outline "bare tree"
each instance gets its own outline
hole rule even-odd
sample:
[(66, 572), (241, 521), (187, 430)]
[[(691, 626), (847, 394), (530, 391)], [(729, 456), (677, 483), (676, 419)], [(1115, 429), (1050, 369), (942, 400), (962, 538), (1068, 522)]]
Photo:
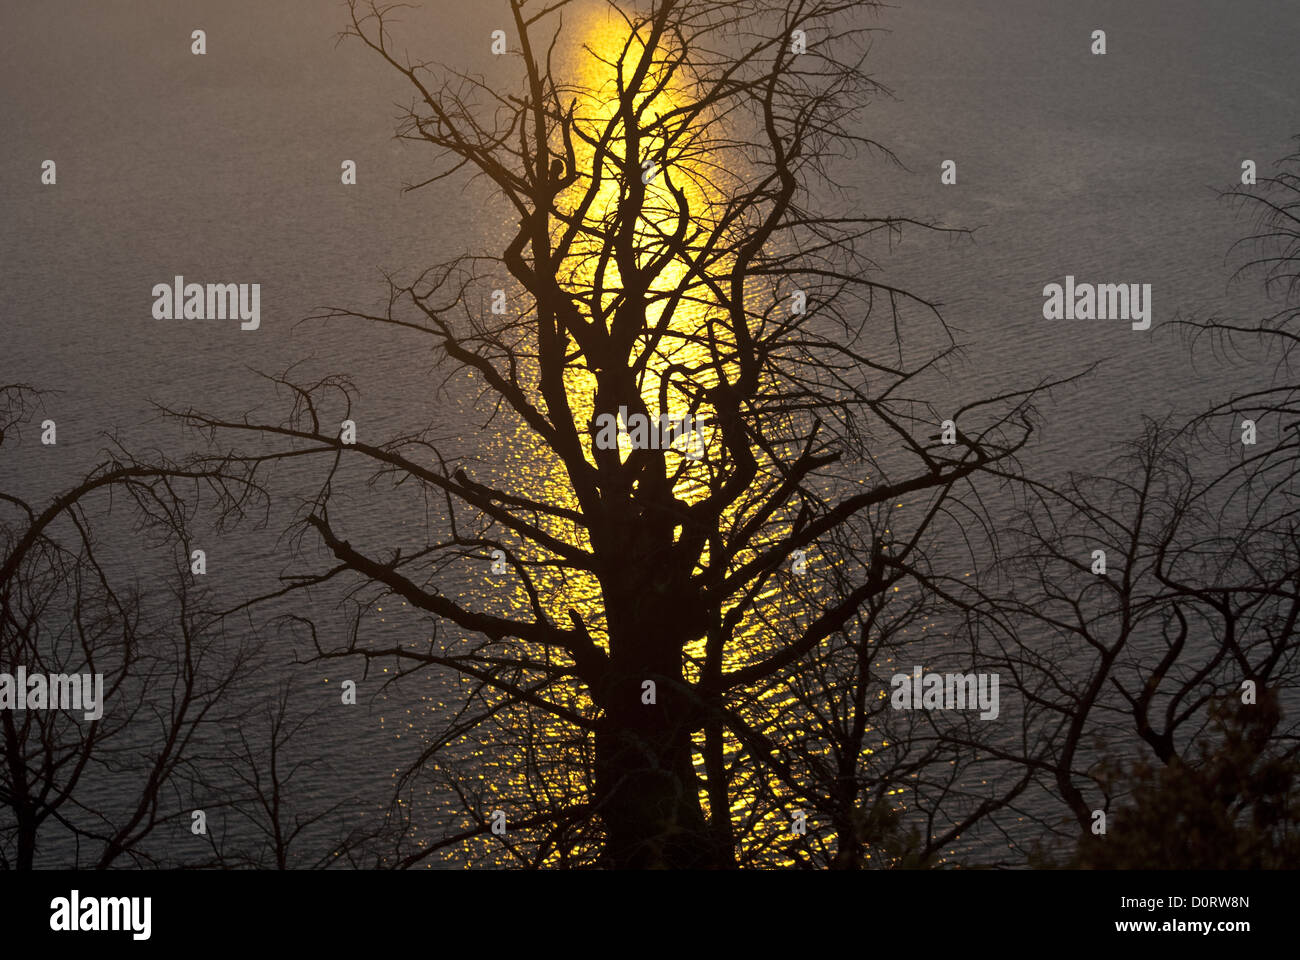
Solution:
[[(1058, 487), (1026, 481), (1024, 521), (1003, 567), (1003, 583), (936, 583), (936, 591), (970, 607), (969, 632), (978, 658), (1001, 666), (1026, 708), (1026, 737), (1016, 748), (995, 748), (993, 754), (1030, 772), (1053, 804), (1063, 803), (1078, 844), (1078, 862), (1096, 866), (1177, 866), (1245, 866), (1261, 864), (1260, 845), (1285, 836), (1286, 817), (1252, 833), (1235, 861), (1229, 851), (1245, 834), (1225, 833), (1217, 842), (1176, 850), (1168, 842), (1179, 824), (1194, 830), (1258, 816), (1295, 773), (1297, 722), (1283, 720), (1299, 682), (1295, 625), (1300, 615), (1300, 542), (1296, 522), (1297, 466), (1293, 411), (1297, 388), (1289, 361), (1297, 313), (1300, 188), (1294, 155), (1279, 163), (1279, 174), (1229, 196), (1262, 212), (1258, 230), (1243, 243), (1254, 252), (1237, 276), (1262, 271), (1266, 290), (1280, 300), (1278, 311), (1257, 322), (1218, 318), (1181, 321), (1195, 348), (1204, 340), (1233, 351), (1249, 339), (1280, 349), (1272, 383), (1254, 387), (1257, 367), (1243, 366), (1253, 386), (1185, 421), (1148, 422), (1144, 431), (1101, 475), (1075, 476)], [(1098, 810), (1125, 824), (1114, 844), (1096, 832)], [(1212, 798), (1213, 818), (1201, 804), (1178, 813), (1176, 797)]]
[[(199, 474), (172, 466), (147, 464), (118, 452), (38, 509), (12, 493), (0, 494), (8, 514), (0, 532), (0, 667), (13, 678), (20, 667), (29, 675), (103, 677), (96, 710), (37, 708), (0, 710), (0, 798), (8, 815), (0, 823), (0, 862), (11, 868), (28, 869), (38, 863), (38, 837), (52, 833), (43, 862), (108, 867), (126, 858), (138, 863), (159, 863), (148, 842), (159, 828), (189, 818), (182, 801), (195, 781), (194, 754), (204, 732), (228, 720), (217, 705), (246, 672), (249, 656), (241, 641), (224, 637), (204, 610), (184, 555), (160, 553), (173, 564), (169, 595), (145, 594), (134, 584), (138, 575), (105, 557), (112, 552), (95, 534), (96, 524), (109, 521), (114, 496), (126, 502), (117, 512), (134, 511), (142, 536), (135, 543), (184, 544), (186, 511), (176, 485), (224, 481), (220, 474)], [(4, 432), (11, 446), (42, 397), (34, 389), (14, 385), (0, 390), (5, 403)]]
[[(756, 747), (755, 694), (800, 670), (844, 628), (855, 629), (927, 541), (980, 520), (974, 484), (1014, 473), (1014, 456), (1030, 435), (1029, 390), (934, 409), (922, 399), (955, 347), (934, 303), (886, 283), (871, 256), (915, 221), (858, 214), (835, 178), (857, 154), (881, 149), (861, 131), (861, 110), (882, 90), (864, 72), (871, 2), (658, 0), (641, 13), (620, 2), (607, 5), (624, 38), (611, 49), (579, 48), (562, 25), (571, 3), (505, 3), (517, 83), (411, 59), (391, 32), (398, 7), (352, 2), (346, 39), (359, 41), (407, 81), (413, 93), (397, 134), (430, 150), (430, 170), (413, 191), (472, 175), (486, 180), (515, 233), (502, 250), (472, 253), (405, 280), (391, 277), (385, 310), (328, 309), (319, 318), (389, 327), (432, 345), (456, 387), (479, 387), (487, 426), (527, 448), (531, 478), (474, 450), (474, 430), (453, 439), (430, 429), (381, 441), (361, 430), (353, 443), (332, 426), (352, 416), (354, 393), (344, 379), (276, 380), (293, 402), (283, 421), (172, 408), (259, 483), (272, 462), (320, 460), (326, 476), (304, 509), (297, 541), (305, 564), (322, 545), (335, 564), (303, 572), (295, 588), (342, 580), (361, 613), (400, 600), (430, 619), (416, 640), (377, 642), (359, 611), (344, 644), (312, 635), (318, 655), (396, 663), (401, 674), (445, 670), (463, 678), (466, 700), (447, 723), (448, 737), (470, 740), (498, 718), (529, 768), (508, 795), (531, 861), (679, 867), (736, 865), (739, 830), (755, 832), (729, 754)], [(356, 461), (374, 467), (371, 494), (424, 519), (422, 542), (384, 543), (350, 514), (341, 490), (354, 489)], [(492, 596), (459, 588), (485, 569), (493, 550), (509, 571), (509, 586)], [(820, 589), (782, 596), (776, 585), (795, 559), (806, 558)], [(656, 430), (666, 416), (701, 423), (698, 456)], [(889, 532), (882, 543), (840, 533), (862, 526)], [(256, 455), (231, 453), (242, 436), (259, 442)], [(568, 74), (558, 65), (580, 53), (585, 72)], [(505, 313), (490, 310), (493, 289), (505, 291)], [(464, 835), (483, 836), (478, 809)], [(616, 416), (628, 431), (601, 435)]]
[[(191, 834), (192, 814), (255, 811), (261, 801), (273, 828), (272, 863), (283, 866), (303, 830), (335, 815), (338, 804), (308, 813), (284, 795), (298, 768), (282, 757), (300, 722), (287, 720), (288, 702), (281, 696), (268, 733), (258, 730), (256, 748), (248, 740), (256, 697), (244, 692), (267, 661), (255, 655), (259, 640), (250, 625), (214, 608), (190, 568), (191, 523), (206, 493), (221, 519), (231, 520), (257, 506), (258, 492), (218, 466), (192, 470), (156, 457), (141, 459), (114, 445), (101, 462), (37, 507), (16, 493), (0, 491), (0, 669), (14, 685), (38, 676), (47, 702), (6, 702), (0, 712), (0, 868), (156, 866), (227, 867), (264, 862), (235, 835)], [(46, 395), (26, 385), (0, 386), (0, 443), (14, 451)], [(354, 853), (374, 832), (352, 829), (314, 843), (304, 860), (324, 865)], [(53, 700), (55, 685), (83, 692), (71, 705)], [(269, 782), (222, 773), (258, 771), (269, 755)], [(232, 749), (232, 737), (246, 749)]]

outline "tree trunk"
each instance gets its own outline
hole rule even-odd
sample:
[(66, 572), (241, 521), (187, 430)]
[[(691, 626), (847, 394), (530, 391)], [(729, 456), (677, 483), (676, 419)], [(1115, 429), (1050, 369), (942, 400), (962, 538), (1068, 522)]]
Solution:
[[(718, 838), (705, 819), (700, 800), (700, 783), (694, 771), (692, 732), (702, 726), (703, 714), (682, 677), (682, 648), (690, 628), (684, 628), (679, 594), (674, 595), (669, 584), (649, 582), (643, 565), (639, 576), (613, 599), (606, 593), (611, 650), (608, 674), (598, 697), (605, 711), (596, 731), (596, 802), (608, 835), (604, 859), (609, 867), (624, 869), (709, 869), (729, 863), (729, 851), (720, 850)], [(646, 680), (654, 683), (653, 693), (645, 688)]]
[[(671, 689), (666, 676), (640, 673), (615, 685), (614, 696), (630, 704), (610, 707), (602, 719), (596, 733), (596, 798), (607, 833), (605, 859), (610, 867), (626, 869), (671, 869), (712, 868), (721, 862), (714, 835), (709, 829), (699, 801), (699, 784), (693, 769), (691, 731), (673, 702), (684, 700), (680, 691)], [(656, 681), (656, 705), (641, 703), (642, 677)]]

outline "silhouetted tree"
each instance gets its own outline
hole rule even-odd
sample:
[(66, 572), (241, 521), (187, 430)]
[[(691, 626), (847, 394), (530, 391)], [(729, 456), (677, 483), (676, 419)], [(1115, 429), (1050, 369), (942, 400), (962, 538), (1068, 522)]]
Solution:
[[(348, 380), (277, 378), (293, 405), (283, 421), (172, 409), (216, 441), (224, 464), (243, 463), (256, 483), (274, 462), (320, 460), (328, 469), (297, 530), (304, 563), (319, 543), (335, 564), (302, 573), (299, 587), (345, 579), (358, 609), (341, 644), (335, 628), (310, 632), (317, 655), (396, 663), (400, 674), (447, 670), (462, 678), (463, 704), (447, 706), (446, 741), (505, 736), (520, 753), (521, 770), (478, 768), (477, 778), (511, 808), (511, 844), (530, 846), (524, 861), (644, 867), (720, 867), (779, 859), (790, 818), (779, 802), (745, 806), (763, 793), (735, 758), (762, 750), (762, 698), (824, 656), (837, 633), (884, 621), (879, 608), (929, 542), (981, 524), (975, 484), (1003, 482), (1030, 432), (1029, 389), (933, 409), (924, 399), (954, 347), (934, 304), (887, 283), (870, 255), (914, 220), (863, 215), (837, 196), (839, 164), (878, 146), (861, 131), (861, 110), (881, 90), (863, 71), (871, 2), (658, 0), (643, 11), (611, 2), (621, 39), (609, 49), (575, 49), (568, 2), (504, 4), (516, 76), (484, 78), (410, 59), (392, 33), (395, 7), (352, 2), (347, 38), (361, 42), (409, 83), (413, 96), (397, 135), (428, 148), (431, 166), (414, 191), (470, 173), (491, 183), (494, 215), (514, 225), (508, 243), (390, 282), (383, 310), (328, 309), (321, 318), (375, 324), (428, 341), (455, 388), (480, 390), (486, 424), (528, 458), (527, 472), (489, 455), (475, 426), (449, 438), (445, 426), (383, 440), (362, 426), (351, 444), (334, 428), (355, 409)], [(388, 542), (348, 508), (354, 461), (371, 464), (388, 513), (424, 517), (418, 538)], [(691, 416), (702, 426), (698, 450), (623, 434), (616, 445), (602, 441), (601, 415), (627, 423)], [(377, 640), (364, 613), (400, 600), (430, 620), (397, 643)], [(484, 837), (483, 793), (455, 778), (469, 818), (448, 834)], [(818, 588), (784, 593), (778, 584), (800, 557)], [(508, 587), (477, 591), (494, 550), (509, 572)], [(854, 786), (831, 813), (847, 832), (859, 788)], [(871, 695), (861, 649), (845, 645), (838, 656), (859, 664), (860, 694)], [(837, 733), (853, 749), (864, 714)], [(855, 862), (860, 841), (846, 833), (844, 861)], [(233, 451), (241, 436), (258, 440), (257, 454)], [(493, 312), (491, 290), (505, 290), (505, 313)], [(404, 864), (443, 848), (436, 837)], [(749, 840), (776, 853), (745, 853)]]
[[(137, 863), (158, 863), (147, 842), (159, 827), (190, 818), (184, 802), (197, 778), (193, 763), (203, 733), (228, 720), (218, 706), (227, 690), (245, 675), (248, 657), (240, 642), (221, 637), (200, 608), (184, 554), (172, 571), (169, 596), (145, 595), (136, 584), (139, 574), (103, 558), (110, 551), (95, 535), (96, 524), (110, 516), (113, 496), (126, 502), (117, 511), (135, 510), (138, 524), (160, 543), (184, 543), (185, 515), (174, 484), (223, 481), (222, 476), (142, 463), (118, 451), (39, 509), (11, 493), (0, 494), (7, 511), (0, 532), (0, 670), (6, 673), (103, 675), (101, 717), (87, 720), (84, 710), (0, 709), (0, 864), (23, 870), (37, 865), (38, 847), (48, 847), (43, 863), (107, 868), (126, 858)], [(32, 388), (13, 384), (1, 389), (5, 446), (14, 447), (41, 398)]]
[[(291, 815), (283, 791), (294, 773), (287, 760), (276, 768), (293, 727), (286, 727), (287, 700), (281, 698), (269, 732), (254, 728), (247, 718), (255, 709), (240, 688), (255, 681), (257, 637), (244, 625), (211, 608), (190, 569), (191, 519), (204, 490), (228, 518), (248, 509), (259, 493), (213, 464), (194, 471), (159, 458), (140, 459), (112, 446), (101, 462), (36, 506), (12, 491), (0, 493), (0, 671), (17, 680), (19, 675), (103, 677), (96, 709), (64, 709), (62, 704), (0, 709), (0, 868), (158, 866), (221, 867), (264, 863), (263, 857), (224, 836), (192, 837), (191, 814), (198, 808), (215, 821), (219, 812), (255, 810), (261, 800), (272, 832), (270, 864), (286, 866), (289, 846), (304, 827), (332, 814), (335, 808)], [(32, 387), (0, 384), (0, 445), (15, 453), (44, 396)], [(345, 829), (327, 842), (314, 839), (317, 864), (348, 856), (373, 835)], [(265, 757), (271, 762), (268, 778), (220, 776), (223, 770), (259, 770)], [(241, 755), (228, 744), (232, 736), (246, 748)]]
[[(1258, 231), (1245, 241), (1255, 251), (1242, 271), (1262, 270), (1267, 292), (1281, 300), (1277, 312), (1258, 322), (1222, 319), (1181, 321), (1196, 345), (1205, 337), (1224, 347), (1251, 338), (1281, 348), (1273, 383), (1256, 385), (1255, 369), (1245, 366), (1251, 386), (1183, 422), (1152, 423), (1101, 475), (1076, 475), (1056, 488), (1028, 481), (1017, 489), (1029, 494), (1015, 548), (1008, 553), (1002, 588), (951, 582), (951, 596), (971, 596), (969, 632), (980, 660), (1000, 664), (1024, 706), (1027, 735), (1018, 749), (995, 748), (993, 753), (1032, 772), (1044, 794), (1064, 803), (1078, 839), (1077, 862), (1087, 865), (1138, 867), (1277, 865), (1290, 844), (1286, 825), (1292, 814), (1287, 792), (1295, 764), (1296, 727), (1283, 724), (1279, 696), (1294, 695), (1298, 682), (1296, 626), (1300, 613), (1300, 545), (1295, 514), (1300, 471), (1291, 413), (1298, 390), (1289, 361), (1298, 301), (1300, 183), (1294, 155), (1281, 162), (1278, 174), (1230, 196), (1264, 212)], [(1095, 810), (1106, 811), (1113, 829), (1098, 837), (1092, 830)], [(1259, 427), (1258, 443), (1243, 443), (1245, 418)], [(1175, 848), (1175, 831), (1185, 826), (1189, 843)]]

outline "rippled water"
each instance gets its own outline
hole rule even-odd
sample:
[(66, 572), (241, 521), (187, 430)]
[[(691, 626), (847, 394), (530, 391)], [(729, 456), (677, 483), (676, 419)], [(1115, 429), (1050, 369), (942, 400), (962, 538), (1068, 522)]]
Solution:
[[(540, 469), (531, 447), (489, 430), (475, 390), (463, 381), (444, 391), (426, 345), (404, 333), (297, 322), (325, 305), (373, 308), (385, 294), (380, 270), (408, 272), (472, 249), (500, 250), (514, 223), (481, 182), (400, 194), (399, 187), (428, 174), (424, 156), (392, 140), (394, 103), (407, 99), (401, 82), (358, 46), (331, 42), (343, 23), (342, 7), (313, 0), (9, 5), (0, 14), (0, 130), (0, 224), (0, 379), (60, 390), (45, 405), (60, 427), (58, 448), (6, 445), (0, 467), (3, 488), (42, 497), (95, 459), (109, 430), (129, 445), (183, 449), (184, 437), (154, 418), (148, 400), (238, 414), (274, 399), (252, 371), (276, 372), (304, 358), (310, 370), (347, 370), (362, 391), (357, 418), (370, 437), (435, 423), (449, 453), (477, 454), (527, 478)], [(871, 72), (897, 95), (868, 111), (870, 135), (896, 152), (905, 169), (866, 155), (841, 168), (846, 183), (872, 213), (906, 215), (978, 230), (968, 241), (911, 233), (881, 260), (887, 279), (942, 302), (967, 354), (941, 400), (964, 400), (1106, 362), (1090, 379), (1054, 394), (1029, 465), (1047, 473), (1098, 467), (1147, 415), (1194, 411), (1260, 373), (1189, 352), (1165, 324), (1178, 315), (1256, 306), (1253, 288), (1228, 288), (1227, 248), (1246, 227), (1214, 194), (1233, 185), (1246, 157), (1266, 167), (1300, 128), (1300, 61), (1294, 57), (1300, 6), (1259, 0), (1157, 4), (926, 0), (879, 12)], [(336, 769), (317, 789), (378, 798), (425, 725), (421, 713), (454, 698), (450, 687), (435, 679), (420, 697), (379, 695), (369, 709), (324, 727), (315, 743)], [(408, 13), (400, 30), (412, 52), (489, 73), (488, 33), (506, 22), (489, 3), (439, 3)], [(1045, 321), (1041, 315), (1043, 285), (1068, 275), (1096, 282), (1145, 282), (1153, 287), (1153, 330), (1135, 333), (1122, 321)], [(261, 282), (262, 330), (242, 334), (237, 322), (153, 320), (150, 289), (178, 274), (197, 282)], [(242, 597), (282, 571), (284, 544), (249, 531), (211, 540), (209, 586), (221, 596)], [(376, 539), (418, 533), (419, 517), (378, 492), (352, 507), (351, 522)], [(585, 13), (570, 22), (595, 37), (613, 28), (603, 13)], [(399, 607), (374, 628), (401, 634), (411, 620)], [(207, 30), (207, 56), (189, 54), (190, 30)], [(1106, 29), (1109, 54), (1091, 57), (1087, 37)], [(39, 185), (40, 163), (58, 161), (57, 187)], [(356, 160), (358, 185), (340, 187), (339, 164)], [(958, 186), (940, 185), (940, 163), (957, 162)]]

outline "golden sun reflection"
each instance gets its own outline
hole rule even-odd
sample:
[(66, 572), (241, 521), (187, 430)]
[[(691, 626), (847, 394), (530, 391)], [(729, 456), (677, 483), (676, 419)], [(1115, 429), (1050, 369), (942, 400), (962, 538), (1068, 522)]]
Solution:
[[(710, 123), (696, 121), (684, 142), (677, 129), (658, 122), (693, 104), (689, 77), (668, 76), (640, 107), (637, 156), (624, 156), (628, 135), (618, 93), (619, 67), (627, 74), (645, 53), (640, 37), (630, 35), (626, 22), (600, 7), (588, 7), (576, 30), (565, 24), (570, 47), (555, 53), (557, 75), (574, 77), (573, 97), (577, 181), (556, 197), (551, 229), (554, 244), (570, 230), (573, 244), (556, 267), (558, 284), (578, 303), (584, 320), (607, 324), (616, 309), (645, 310), (630, 354), (645, 359), (638, 369), (640, 395), (652, 419), (693, 415), (704, 436), (704, 455), (696, 461), (676, 447), (664, 457), (676, 498), (689, 505), (709, 494), (710, 455), (719, 452), (709, 407), (691, 399), (736, 372), (723, 286), (730, 265), (717, 258), (702, 268), (695, 260), (692, 233), (715, 228), (727, 203), (727, 187), (738, 188), (746, 180), (739, 155), (714, 156), (710, 150)], [(579, 507), (567, 469), (522, 420), (502, 414), (475, 440), (477, 468), (496, 489), (574, 510)], [(808, 599), (775, 576), (752, 598), (724, 650), (723, 669), (733, 670), (770, 654), (811, 619)], [(594, 575), (552, 563), (544, 556), (521, 556), (538, 591), (537, 602), (553, 622), (566, 623), (575, 610), (598, 646), (609, 649), (601, 586)], [(644, 174), (645, 197), (633, 229), (638, 268), (662, 258), (647, 287), (628, 304), (607, 228), (621, 219), (628, 173)], [(764, 844), (790, 827), (770, 798), (787, 796), (783, 784), (769, 781), (757, 763), (735, 764), (731, 814), (736, 823), (749, 818), (761, 797), (764, 823), (752, 833)], [(486, 613), (516, 617), (534, 604), (518, 576), (492, 577), (479, 562), (459, 599)], [(557, 719), (541, 718), (549, 727), (530, 746), (533, 762), (570, 779), (559, 790), (582, 796), (585, 771), (569, 760), (577, 734)], [(586, 357), (575, 354), (563, 373), (568, 402), (580, 430), (602, 412), (595, 409), (597, 378)], [(479, 777), (522, 795), (533, 789), (522, 766), (498, 751), (472, 749)], [(793, 691), (776, 685), (763, 691), (747, 709), (773, 723), (793, 700)], [(536, 522), (549, 534), (581, 548), (590, 548), (585, 531), (576, 523), (540, 516)], [(547, 691), (553, 699), (586, 716), (594, 712), (589, 694), (574, 683)], [(698, 682), (706, 650), (703, 636), (686, 647), (685, 678)], [(741, 744), (728, 733), (723, 752), (729, 764), (741, 754)], [(724, 531), (745, 521), (742, 505), (723, 518)], [(531, 549), (499, 528), (491, 531), (518, 552)], [(632, 449), (628, 433), (619, 432), (619, 452), (624, 462)], [(703, 774), (703, 733), (696, 735), (696, 765)], [(767, 544), (758, 543), (736, 560), (746, 562)], [(669, 241), (686, 218), (686, 241)], [(771, 290), (744, 294), (770, 300)], [(702, 788), (699, 801), (707, 812), (710, 801)], [(664, 70), (661, 51), (652, 70)], [(547, 651), (529, 651), (545, 661)], [(761, 316), (759, 305), (744, 305)], [(809, 739), (807, 753), (819, 750)]]

